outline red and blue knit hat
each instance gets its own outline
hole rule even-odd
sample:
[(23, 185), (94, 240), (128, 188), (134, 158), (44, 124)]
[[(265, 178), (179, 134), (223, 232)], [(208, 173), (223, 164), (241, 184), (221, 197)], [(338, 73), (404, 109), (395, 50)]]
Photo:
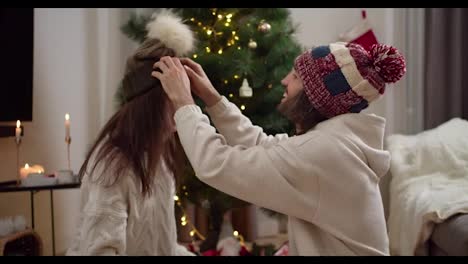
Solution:
[(338, 42), (323, 46), (319, 46), (305, 52), (296, 58), (294, 65), (295, 70), (302, 79), (306, 95), (314, 108), (328, 118), (346, 113), (358, 113), (367, 107), (369, 103), (378, 99), (385, 91), (385, 83), (394, 83), (401, 79), (406, 71), (405, 58), (393, 47), (382, 44), (373, 45), (368, 52), (362, 46), (352, 43)]

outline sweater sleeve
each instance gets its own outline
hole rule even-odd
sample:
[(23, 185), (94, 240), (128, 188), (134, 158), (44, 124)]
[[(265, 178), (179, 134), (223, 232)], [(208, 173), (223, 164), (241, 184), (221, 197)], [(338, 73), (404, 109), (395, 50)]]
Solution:
[(80, 237), (75, 254), (80, 255), (126, 255), (126, 230), (128, 214), (127, 213), (127, 206), (125, 196), (121, 186), (115, 185), (108, 187), (93, 183), (90, 183), (87, 194), (89, 198), (83, 208), (80, 230)]
[(243, 115), (236, 105), (228, 101), (226, 97), (223, 96), (221, 100), (213, 106), (205, 109), (210, 116), (215, 126), (218, 130), (225, 138), (227, 144), (232, 146), (239, 145), (243, 145), (249, 147), (259, 145), (267, 147), (275, 144), (284, 139), (288, 138), (288, 134), (266, 135), (261, 127), (253, 125), (247, 117)]
[[(187, 105), (177, 110), (175, 114), (175, 119), (180, 140), (197, 176), (200, 180), (217, 189), (228, 194), (251, 203), (282, 213), (311, 220), (317, 208), (319, 193), (318, 189), (317, 178), (313, 173), (306, 177), (300, 177), (297, 165), (298, 158), (293, 148), (287, 145), (295, 142), (294, 140), (288, 140), (270, 147), (259, 146), (247, 147), (243, 145), (229, 146), (223, 136), (216, 133), (214, 128), (209, 123), (208, 117), (202, 113), (200, 108), (195, 105)], [(304, 191), (305, 187), (309, 188)]]

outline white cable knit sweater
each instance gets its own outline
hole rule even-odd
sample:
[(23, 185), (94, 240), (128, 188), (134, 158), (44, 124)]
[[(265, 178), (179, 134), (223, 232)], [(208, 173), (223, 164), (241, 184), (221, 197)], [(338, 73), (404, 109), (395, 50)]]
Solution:
[(67, 255), (129, 255), (133, 256), (160, 255), (170, 256), (179, 255), (194, 255), (184, 247), (178, 244), (174, 211), (174, 202), (175, 186), (172, 174), (168, 173), (163, 163), (158, 170), (154, 184), (154, 188), (151, 196), (143, 198), (140, 189), (141, 183), (132, 176), (121, 177), (113, 186), (107, 188), (90, 180), (103, 171), (98, 167), (91, 176), (87, 175), (83, 178), (81, 188), (81, 215), (75, 239), (71, 248), (67, 251)]

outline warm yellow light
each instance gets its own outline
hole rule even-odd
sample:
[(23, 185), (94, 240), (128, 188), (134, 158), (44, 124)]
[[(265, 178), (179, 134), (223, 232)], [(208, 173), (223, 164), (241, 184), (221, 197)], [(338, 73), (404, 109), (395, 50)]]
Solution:
[(192, 17), (190, 20), (193, 21), (195, 21), (195, 18)]
[(226, 28), (227, 27), (230, 25), (227, 21), (225, 24)]
[(231, 46), (232, 45), (229, 41), (227, 44), (227, 46)]
[(208, 30), (206, 31), (207, 35), (211, 35), (212, 34), (212, 30)]
[(241, 47), (239, 46), (236, 48), (239, 50), (241, 50)]
[(222, 54), (223, 52), (222, 48), (221, 50), (220, 48), (218, 51), (218, 54)]
[(25, 169), (29, 169), (29, 164), (27, 162), (25, 165)]
[(211, 49), (208, 47), (206, 47), (206, 52), (209, 53), (211, 52)]
[(236, 31), (232, 31), (232, 35), (235, 35), (236, 33)]
[(246, 107), (243, 105), (242, 104), (240, 108), (242, 109), (240, 110), (245, 110)]
[(234, 75), (234, 79), (238, 79), (240, 77), (238, 75)]
[(188, 196), (188, 192), (183, 193), (187, 196)]
[(224, 80), (224, 84), (228, 84), (228, 80)]
[(223, 17), (220, 13), (218, 16), (218, 19), (222, 19)]
[(236, 238), (239, 234), (238, 231), (234, 231), (233, 234)]
[(184, 191), (186, 188), (185, 184), (182, 188)]
[(200, 26), (203, 24), (200, 22), (198, 22), (197, 25)]
[(20, 128), (21, 124), (20, 120), (17, 120), (16, 125), (17, 128)]
[(180, 200), (179, 199), (179, 198), (176, 194), (174, 197), (175, 202), (176, 201)]
[(193, 54), (193, 58), (197, 58), (199, 56), (197, 54)]
[(233, 15), (234, 14), (230, 14), (226, 15), (227, 18), (230, 19)]
[(186, 220), (186, 216), (182, 216), (181, 219), (182, 222), (185, 222)]
[(181, 225), (184, 226), (188, 223), (186, 222), (181, 222)]
[(230, 92), (229, 97), (232, 98), (233, 96), (232, 92), (231, 94)]
[(231, 19), (229, 18), (227, 18), (227, 22), (230, 23), (231, 21)]
[(216, 15), (216, 12), (213, 11), (212, 14), (215, 15)]
[(190, 235), (192, 238), (195, 234), (195, 233), (192, 229), (192, 231), (190, 231)]
[(235, 41), (236, 40), (239, 40), (239, 37), (238, 36), (234, 36)]
[(70, 118), (70, 116), (67, 112), (65, 115), (65, 120), (67, 120), (67, 122)]

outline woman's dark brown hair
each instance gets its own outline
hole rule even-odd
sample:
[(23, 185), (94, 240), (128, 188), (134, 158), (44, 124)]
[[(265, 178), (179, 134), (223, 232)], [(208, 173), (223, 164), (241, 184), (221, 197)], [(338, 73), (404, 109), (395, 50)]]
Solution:
[(327, 119), (327, 118), (318, 112), (311, 104), (307, 97), (306, 93), (302, 89), (297, 95), (281, 104), (278, 106), (278, 110), (287, 118), (296, 125), (296, 134), (298, 135), (306, 133), (309, 130), (314, 127), (319, 123)]
[[(160, 81), (151, 76), (152, 67), (154, 63), (164, 56), (175, 56), (175, 52), (162, 44), (158, 39), (147, 39), (127, 61), (125, 76), (122, 82), (122, 89), (124, 101), (120, 108), (103, 127), (86, 156), (85, 160), (79, 171), (80, 179), (87, 173), (92, 174), (98, 165), (103, 167), (102, 173), (96, 175), (98, 180), (106, 185), (112, 185), (121, 177), (133, 174), (141, 183), (141, 189), (144, 196), (151, 193), (155, 174), (161, 162), (165, 163), (169, 171), (173, 173), (176, 178), (180, 173), (179, 169), (185, 157), (178, 138), (174, 130), (175, 125), (173, 119), (174, 110), (172, 104), (162, 88)], [(104, 175), (113, 175), (110, 177), (101, 177)]]

